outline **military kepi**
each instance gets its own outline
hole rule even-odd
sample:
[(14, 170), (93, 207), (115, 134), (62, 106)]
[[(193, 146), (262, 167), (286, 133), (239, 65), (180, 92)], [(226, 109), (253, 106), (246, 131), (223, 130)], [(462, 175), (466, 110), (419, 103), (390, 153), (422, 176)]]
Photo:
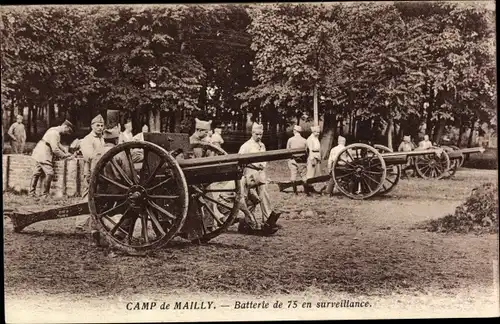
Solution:
[(62, 123), (62, 125), (67, 126), (70, 128), (72, 129), (70, 130), (74, 130), (75, 127), (74, 126), (70, 121), (66, 120)]
[(204, 121), (197, 118), (195, 118), (195, 128), (198, 129), (205, 130), (209, 130), (211, 129), (211, 125), (212, 121), (211, 120), (207, 121)]
[(257, 123), (253, 123), (252, 128), (252, 132), (255, 131), (263, 131), (263, 125)]
[(92, 125), (96, 123), (100, 123), (104, 124), (104, 120), (102, 116), (101, 115), (97, 115), (99, 116), (94, 117), (91, 122), (91, 126)]

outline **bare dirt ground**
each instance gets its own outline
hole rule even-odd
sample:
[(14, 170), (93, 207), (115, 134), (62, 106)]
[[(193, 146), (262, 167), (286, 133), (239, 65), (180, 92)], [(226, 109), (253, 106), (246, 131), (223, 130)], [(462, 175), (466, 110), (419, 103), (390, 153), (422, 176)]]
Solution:
[[(425, 221), (445, 216), (463, 202), (473, 188), (485, 182), (497, 182), (497, 171), (462, 169), (452, 179), (436, 181), (413, 178), (401, 181), (397, 188), (385, 197), (376, 197), (367, 201), (356, 201), (340, 196), (308, 196), (277, 192), (277, 185), (269, 185), (272, 201), (284, 212), (280, 221), (284, 228), (273, 237), (242, 236), (236, 232), (236, 227), (205, 245), (194, 245), (179, 238), (174, 240), (168, 248), (148, 257), (130, 257), (101, 248), (91, 247), (87, 236), (74, 234), (74, 218), (37, 223), (27, 228), (21, 234), (13, 233), (9, 219), (4, 216), (4, 269), (6, 313), (27, 322), (26, 316), (51, 311), (51, 319), (92, 322), (104, 314), (123, 314), (125, 301), (151, 298), (172, 299), (181, 296), (203, 296), (226, 298), (247, 296), (254, 299), (261, 297), (304, 300), (365, 299), (373, 305), (370, 310), (354, 313), (348, 309), (331, 313), (317, 309), (313, 315), (340, 319), (346, 316), (367, 317), (466, 316), (491, 316), (499, 314), (498, 279), (498, 235), (451, 234), (427, 232), (422, 226)], [(4, 194), (4, 208), (39, 203), (22, 196)], [(270, 163), (269, 176), (274, 180), (286, 180), (287, 171), (285, 162)], [(272, 314), (275, 319), (297, 317), (290, 311)], [(86, 316), (75, 317), (84, 307)], [(140, 313), (126, 315), (129, 321)], [(64, 204), (69, 200), (54, 202)], [(212, 316), (224, 316), (220, 312)]]

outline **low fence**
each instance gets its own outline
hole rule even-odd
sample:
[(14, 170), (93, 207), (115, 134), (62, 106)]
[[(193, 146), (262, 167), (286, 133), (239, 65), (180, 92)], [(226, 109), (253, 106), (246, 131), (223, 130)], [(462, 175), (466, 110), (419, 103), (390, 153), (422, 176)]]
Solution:
[[(84, 163), (83, 159), (60, 160), (54, 163), (54, 177), (51, 186), (50, 195), (57, 197), (78, 197), (82, 196), (83, 190), (83, 179)], [(30, 188), (30, 184), (35, 165), (35, 161), (29, 155), (13, 154), (2, 155), (3, 191), (13, 191), (19, 193), (28, 192)], [(37, 189), (38, 194), (42, 192), (42, 186), (44, 181), (43, 176), (39, 182)]]

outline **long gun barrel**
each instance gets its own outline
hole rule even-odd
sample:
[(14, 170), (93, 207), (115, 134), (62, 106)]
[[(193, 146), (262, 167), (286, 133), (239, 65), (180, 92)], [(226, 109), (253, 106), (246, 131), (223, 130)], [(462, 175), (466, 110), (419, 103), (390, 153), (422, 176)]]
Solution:
[(215, 165), (235, 162), (241, 166), (255, 163), (288, 159), (305, 155), (306, 153), (305, 149), (282, 149), (256, 153), (238, 154), (232, 154), (208, 157), (179, 160), (179, 164), (183, 169), (186, 168), (203, 166), (208, 165)]
[(406, 152), (395, 152), (381, 153), (381, 155), (385, 161), (386, 165), (394, 165), (405, 164), (407, 160), (409, 157), (425, 155), (431, 154), (440, 155), (443, 151), (443, 149), (438, 148), (440, 149), (417, 150)]
[(475, 147), (471, 148), (466, 148), (449, 152), (447, 152), (449, 156), (450, 159), (453, 160), (462, 158), (464, 154), (482, 153), (486, 150), (482, 147)]

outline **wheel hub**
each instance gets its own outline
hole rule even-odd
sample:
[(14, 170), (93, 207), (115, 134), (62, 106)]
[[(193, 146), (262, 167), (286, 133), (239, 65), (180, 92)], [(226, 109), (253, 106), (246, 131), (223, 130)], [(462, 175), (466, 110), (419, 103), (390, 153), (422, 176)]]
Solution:
[(129, 189), (127, 196), (129, 202), (132, 207), (138, 208), (144, 204), (147, 200), (147, 193), (144, 187), (140, 186), (134, 186)]

